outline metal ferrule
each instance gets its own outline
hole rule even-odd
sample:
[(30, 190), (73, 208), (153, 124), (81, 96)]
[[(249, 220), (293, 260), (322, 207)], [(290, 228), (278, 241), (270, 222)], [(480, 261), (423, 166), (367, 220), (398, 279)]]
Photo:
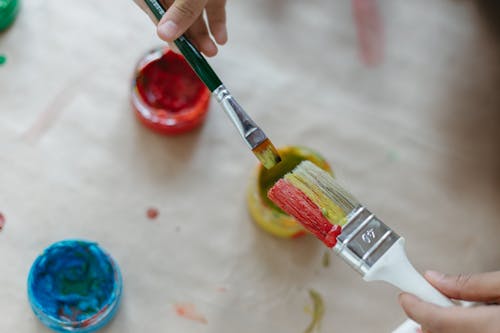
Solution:
[(337, 243), (333, 249), (340, 257), (359, 273), (363, 276), (373, 265), (400, 237), (386, 225), (382, 222), (368, 210), (362, 206), (357, 206), (347, 217), (347, 223), (343, 228), (342, 232), (337, 238)]
[(214, 90), (212, 94), (217, 100), (238, 130), (240, 134), (252, 150), (268, 138), (265, 134), (255, 123), (238, 103), (234, 97), (230, 93), (224, 85), (221, 85)]

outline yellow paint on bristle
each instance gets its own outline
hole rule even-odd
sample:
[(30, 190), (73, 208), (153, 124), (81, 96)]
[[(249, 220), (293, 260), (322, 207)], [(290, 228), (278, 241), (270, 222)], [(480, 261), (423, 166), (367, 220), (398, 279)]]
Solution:
[(322, 190), (306, 181), (305, 179), (299, 176), (294, 173), (288, 173), (284, 178), (301, 191), (319, 207), (320, 207), (323, 215), (329, 221), (333, 224), (341, 225), (345, 224), (345, 219), (346, 213), (322, 192)]
[(276, 149), (270, 141), (271, 140), (267, 139), (253, 150), (254, 153), (262, 164), (266, 169), (270, 169), (280, 162), (281, 158), (278, 153)]

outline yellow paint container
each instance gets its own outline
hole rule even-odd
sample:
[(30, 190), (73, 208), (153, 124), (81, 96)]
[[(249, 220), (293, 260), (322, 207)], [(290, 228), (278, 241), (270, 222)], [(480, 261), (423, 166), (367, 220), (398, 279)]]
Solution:
[(286, 238), (295, 238), (306, 234), (306, 230), (292, 217), (285, 213), (267, 198), (267, 192), (274, 184), (278, 180), (291, 171), (304, 160), (308, 160), (333, 175), (333, 173), (328, 163), (320, 154), (309, 148), (297, 146), (289, 146), (277, 149), (283, 161), (271, 169), (265, 169), (260, 163), (257, 167), (252, 175), (247, 192), (247, 201), (249, 212), (255, 223), (267, 232), (275, 236)]

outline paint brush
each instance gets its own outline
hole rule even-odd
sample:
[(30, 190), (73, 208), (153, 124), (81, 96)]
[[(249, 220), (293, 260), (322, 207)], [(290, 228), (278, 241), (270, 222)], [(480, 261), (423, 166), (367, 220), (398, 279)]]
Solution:
[(404, 247), (405, 240), (386, 225), (367, 209), (353, 196), (337, 183), (332, 176), (309, 161), (303, 161), (293, 170), (275, 183), (268, 193), (268, 197), (283, 210), (297, 219), (302, 225), (336, 253), (349, 265), (361, 275), (365, 281), (385, 281), (406, 292), (412, 293), (424, 300), (442, 306), (451, 306), (455, 304), (437, 290), (418, 273), (408, 259)]
[[(280, 155), (272, 143), (261, 128), (253, 121), (227, 89), (203, 56), (199, 51), (189, 40), (184, 34), (174, 41), (174, 43), (200, 78), (210, 90), (216, 99), (235, 126), (249, 147), (266, 169), (269, 169), (281, 161)], [(162, 18), (166, 11), (163, 5), (157, 0), (144, 0), (144, 2), (152, 12), (158, 21)]]

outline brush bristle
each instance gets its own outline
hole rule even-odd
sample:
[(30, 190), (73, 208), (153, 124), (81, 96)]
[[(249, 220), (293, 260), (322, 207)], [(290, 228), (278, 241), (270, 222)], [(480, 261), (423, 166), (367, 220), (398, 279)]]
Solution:
[(281, 179), (272, 187), (268, 193), (268, 197), (285, 212), (294, 217), (308, 230), (315, 235), (329, 247), (335, 246), (336, 238), (341, 232), (341, 227), (345, 222), (345, 217), (359, 205), (358, 201), (349, 193), (336, 183), (332, 176), (309, 161), (303, 161), (291, 172)]
[(345, 216), (359, 205), (359, 201), (352, 195), (336, 182), (334, 178), (328, 173), (309, 161), (303, 161), (291, 172), (301, 179), (311, 187), (321, 192), (343, 211)]
[(298, 220), (306, 229), (312, 233), (328, 247), (333, 247), (336, 243), (336, 237), (341, 233), (341, 226), (331, 224), (323, 215), (321, 210), (311, 199), (289, 182), (281, 178), (268, 192), (268, 197), (284, 211)]
[(270, 169), (280, 162), (281, 162), (281, 158), (277, 150), (269, 139), (266, 139), (255, 148), (252, 150), (255, 155), (266, 169)]

